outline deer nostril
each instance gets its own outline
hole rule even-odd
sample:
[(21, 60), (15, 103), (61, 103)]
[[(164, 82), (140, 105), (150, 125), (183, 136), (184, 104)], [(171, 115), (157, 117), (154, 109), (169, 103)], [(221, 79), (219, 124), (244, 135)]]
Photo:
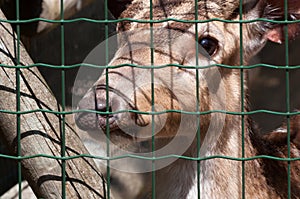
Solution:
[[(112, 110), (112, 108), (110, 104), (109, 103), (109, 107), (107, 107), (107, 103), (105, 102), (106, 103), (100, 102), (99, 101), (96, 105), (96, 110), (100, 112), (102, 112), (98, 114), (102, 116), (100, 117), (112, 117), (113, 115), (111, 114)], [(110, 113), (107, 113), (108, 112)]]
[(101, 111), (106, 111), (106, 103), (97, 103), (96, 106), (96, 110)]

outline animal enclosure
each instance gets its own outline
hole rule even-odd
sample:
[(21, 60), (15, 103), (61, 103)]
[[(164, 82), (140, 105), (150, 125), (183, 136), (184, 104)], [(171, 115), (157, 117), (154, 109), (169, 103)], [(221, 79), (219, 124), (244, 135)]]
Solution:
[[(189, 20), (176, 18), (176, 14), (162, 19), (156, 19), (153, 10), (165, 1), (149, 0), (149, 19), (137, 19), (132, 17), (115, 19), (111, 15), (119, 15), (128, 5), (132, 1), (110, 1), (106, 0), (96, 3), (92, 1), (83, 9), (83, 15), (77, 14), (66, 17), (64, 5), (67, 1), (61, 0), (58, 17), (54, 19), (49, 19), (36, 17), (30, 18), (22, 18), (21, 12), (22, 6), (22, 0), (14, 0), (15, 19), (1, 19), (1, 23), (13, 25), (16, 35), (13, 58), (14, 65), (1, 64), (1, 69), (11, 69), (16, 71), (16, 87), (13, 93), (16, 99), (15, 110), (9, 110), (0, 106), (1, 121), (7, 115), (15, 115), (16, 123), (16, 154), (10, 154), (4, 146), (6, 141), (0, 140), (1, 145), (0, 156), (0, 170), (8, 173), (0, 178), (0, 184), (4, 186), (8, 179), (14, 176), (18, 185), (16, 191), (18, 198), (22, 198), (21, 183), (23, 179), (27, 180), (26, 169), (22, 168), (22, 161), (39, 157), (58, 161), (61, 168), (61, 174), (59, 179), (54, 179), (61, 182), (60, 194), (62, 198), (71, 198), (68, 194), (68, 187), (65, 183), (72, 178), (67, 173), (68, 167), (66, 163), (74, 159), (88, 159), (101, 160), (105, 162), (103, 183), (106, 188), (103, 198), (117, 198), (118, 193), (112, 191), (111, 184), (116, 183), (116, 178), (111, 176), (111, 165), (114, 161), (124, 159), (129, 161), (141, 160), (150, 162), (150, 168), (147, 172), (151, 179), (149, 195), (138, 195), (147, 198), (156, 198), (158, 188), (156, 184), (156, 161), (174, 158), (196, 162), (197, 168), (197, 184), (198, 198), (200, 198), (201, 183), (200, 179), (201, 165), (206, 161), (211, 161), (222, 159), (241, 163), (242, 170), (240, 174), (242, 180), (241, 195), (246, 198), (245, 166), (247, 162), (258, 159), (282, 162), (286, 164), (286, 177), (284, 181), (287, 199), (297, 197), (292, 193), (293, 186), (300, 187), (292, 184), (291, 173), (295, 172), (292, 164), (300, 161), (300, 157), (291, 155), (293, 136), (291, 130), (291, 119), (300, 114), (296, 107), (300, 108), (299, 89), (295, 91), (299, 74), (300, 63), (293, 43), (300, 43), (296, 33), (289, 33), (289, 30), (299, 29), (300, 17), (300, 7), (291, 15), (287, 12), (280, 18), (269, 19), (260, 17), (249, 20), (243, 18), (243, 0), (239, 0), (240, 4), (235, 14), (240, 18), (236, 21), (218, 18), (199, 19), (199, 8), (198, 1), (194, 2), (194, 10), (193, 17)], [(193, 117), (198, 125), (202, 118), (214, 114), (230, 116), (239, 116), (241, 134), (240, 141), (242, 152), (240, 157), (213, 154), (202, 156), (201, 152), (202, 128), (196, 128), (196, 144), (197, 156), (179, 155), (171, 153), (159, 157), (154, 149), (161, 146), (155, 140), (157, 126), (153, 124), (159, 116), (165, 114), (181, 114)], [(151, 139), (150, 146), (152, 150), (149, 156), (126, 154), (111, 156), (109, 139), (105, 143), (107, 148), (103, 156), (92, 154), (80, 154), (66, 155), (67, 147), (65, 137), (65, 130), (70, 127), (66, 122), (67, 118), (72, 118), (80, 112), (106, 116), (102, 118), (106, 126), (103, 131), (110, 139), (110, 130), (114, 128), (109, 125), (110, 115), (115, 114), (129, 113), (133, 115), (147, 115), (151, 125), (147, 132)], [(201, 83), (198, 79), (203, 69), (232, 70), (239, 71), (238, 91), (242, 94), (239, 100), (239, 111), (228, 110), (221, 105), (219, 109), (205, 110), (197, 108), (186, 111), (175, 107), (165, 110), (155, 106), (159, 96), (155, 91), (156, 82), (154, 76), (158, 74), (160, 70), (164, 70), (177, 67), (181, 71), (195, 71), (197, 79), (193, 88), (197, 92)], [(198, 24), (202, 24), (216, 22), (231, 24), (238, 24), (239, 40), (238, 65), (231, 65), (210, 62), (210, 56), (216, 49), (208, 49), (204, 57), (208, 60), (203, 66), (198, 61), (198, 56), (203, 50), (198, 43)], [(121, 70), (126, 68), (132, 68), (144, 74), (143, 70), (147, 71), (145, 78), (150, 88), (150, 99), (144, 99), (150, 102), (150, 109), (126, 109), (114, 110), (109, 106), (110, 102), (108, 96), (111, 89), (108, 70)], [(51, 114), (59, 118), (54, 122), (59, 128), (60, 138), (59, 147), (60, 155), (40, 154), (23, 155), (21, 149), (22, 132), (37, 129), (22, 129), (21, 124), (23, 115), (36, 112)], [(183, 27), (189, 24), (195, 25), (194, 33), (197, 40), (193, 46), (197, 56), (193, 64), (176, 63), (164, 64), (156, 64), (155, 39), (158, 35), (163, 38), (178, 34), (179, 31), (154, 32), (160, 24), (181, 23)], [(248, 118), (254, 118), (259, 127), (270, 115), (281, 117), (275, 125), (262, 128), (262, 133), (267, 133), (285, 121), (287, 138), (284, 142), (287, 146), (286, 154), (280, 156), (265, 154), (247, 157), (245, 153), (245, 145), (244, 136)], [(259, 22), (283, 25), (282, 34), (282, 46), (283, 52), (273, 55), (272, 50), (280, 47), (267, 44), (267, 50), (263, 51), (269, 57), (283, 57), (283, 63), (278, 64), (266, 61), (260, 55), (250, 61), (244, 59), (245, 52), (243, 46), (247, 44), (242, 32), (247, 31), (243, 25)], [(54, 110), (42, 108), (23, 111), (21, 98), (22, 94), (20, 81), (23, 77), (22, 70), (29, 70), (33, 67), (39, 67), (57, 99), (61, 107)], [(145, 36), (149, 43), (143, 44), (149, 48), (149, 65), (139, 65), (140, 61), (110, 65), (111, 61), (116, 50), (116, 38), (112, 36), (117, 23), (123, 23), (124, 27), (119, 25), (118, 29), (126, 28), (129, 23), (133, 23), (135, 27), (147, 25), (150, 27), (144, 35), (144, 30), (130, 35), (117, 35), (121, 37), (127, 37), (134, 40)], [(276, 85), (272, 89), (285, 88), (277, 93), (281, 94), (280, 108), (256, 108), (267, 106), (255, 105), (248, 110), (245, 105), (247, 103), (245, 89), (249, 89), (250, 102), (263, 98), (264, 93), (260, 92), (261, 98), (255, 98), (256, 92), (264, 84)], [(105, 91), (106, 99), (101, 102), (102, 106), (94, 110), (84, 107), (75, 107), (90, 87), (97, 91), (101, 89)], [(94, 71), (100, 70), (104, 71), (106, 84), (99, 88), (93, 84), (101, 73), (92, 72), (95, 77), (86, 76), (75, 78), (82, 68), (90, 68)], [(33, 36), (26, 35), (26, 24), (33, 24), (41, 21), (54, 25), (46, 31)], [(97, 58), (102, 62), (86, 63), (85, 59), (93, 49), (100, 42), (104, 51), (102, 55), (95, 54)], [(28, 65), (23, 63), (20, 51), (22, 47), (21, 38), (35, 64)], [(96, 27), (78, 28), (80, 43), (72, 43), (68, 37), (75, 37), (77, 28), (86, 24), (92, 24)], [(124, 187), (129, 193), (140, 188), (137, 183), (135, 188)], [(288, 12), (289, 0), (283, 0), (284, 10)], [(50, 51), (42, 48), (43, 44), (47, 39)], [(263, 73), (263, 77), (274, 75), (273, 79), (265, 80), (259, 78)], [(6, 169), (12, 159), (14, 172)], [(101, 16), (88, 15), (89, 12), (101, 13)], [(198, 92), (195, 102), (202, 103)], [(0, 91), (6, 91), (0, 79)], [(126, 86), (126, 82), (118, 87), (119, 91)], [(7, 191), (10, 186), (2, 189), (0, 195)], [(296, 56), (295, 62), (291, 63), (291, 56)], [(134, 180), (134, 177), (125, 178), (128, 184), (130, 179)], [(289, 42), (290, 34), (295, 41)], [(185, 42), (181, 42), (176, 47), (181, 47)], [(275, 76), (276, 72), (281, 73), (280, 77)], [(250, 81), (247, 88), (245, 81)], [(145, 87), (142, 83), (138, 89)], [(270, 101), (278, 99), (270, 97)], [(273, 39), (279, 41), (274, 35)], [(246, 76), (246, 71), (250, 76)]]

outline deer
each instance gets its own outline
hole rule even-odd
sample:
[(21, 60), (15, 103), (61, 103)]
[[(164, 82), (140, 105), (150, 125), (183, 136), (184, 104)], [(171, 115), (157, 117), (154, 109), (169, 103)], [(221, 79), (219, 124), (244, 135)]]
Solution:
[[(285, 25), (261, 20), (239, 24), (239, 20), (255, 20), (259, 18), (274, 20), (295, 20), (300, 18), (300, 2), (296, 0), (287, 0), (287, 15), (284, 14), (284, 1), (272, 0), (244, 0), (241, 5), (239, 0), (209, 0), (201, 1), (183, 0), (152, 0), (152, 7), (149, 1), (133, 0), (126, 6), (119, 18), (132, 18), (138, 20), (163, 20), (169, 18), (178, 19), (151, 23), (141, 23), (123, 20), (117, 24), (118, 40), (118, 50), (108, 65), (115, 66), (125, 64), (125, 66), (108, 68), (99, 78), (78, 104), (78, 110), (95, 110), (99, 112), (80, 111), (74, 116), (77, 126), (94, 137), (85, 143), (92, 154), (106, 154), (98, 148), (103, 147), (108, 132), (109, 139), (116, 148), (111, 148), (111, 153), (116, 154), (123, 149), (132, 152), (150, 153), (148, 163), (132, 160), (115, 164), (117, 169), (113, 169), (114, 160), (111, 160), (111, 193), (117, 198), (152, 198), (154, 193), (158, 199), (189, 198), (244, 198), (288, 198), (287, 176), (287, 163), (257, 158), (243, 161), (219, 157), (208, 159), (204, 158), (215, 155), (228, 156), (235, 158), (250, 158), (259, 155), (273, 155), (288, 158), (286, 140), (288, 135), (287, 125), (284, 132), (278, 129), (264, 136), (260, 136), (252, 130), (251, 122), (245, 113), (249, 108), (247, 97), (247, 71), (234, 66), (245, 65), (263, 48), (267, 41), (279, 43), (285, 42)], [(291, 185), (291, 198), (300, 198), (299, 174), (297, 162), (292, 162)], [(292, 119), (293, 125), (291, 146), (291, 157), (299, 157), (300, 153), (298, 140), (299, 118)], [(169, 154), (180, 154), (193, 159), (169, 157), (169, 161), (154, 164), (151, 157)], [(134, 173), (137, 177), (127, 177), (119, 171), (126, 166), (148, 171), (141, 174)], [(288, 39), (293, 40), (300, 32), (300, 24), (290, 23), (287, 29)], [(228, 23), (218, 20), (199, 23), (193, 20), (207, 20), (218, 19), (229, 20), (236, 23)], [(233, 67), (202, 67), (216, 64), (222, 64)], [(102, 140), (102, 144), (91, 144), (93, 139)], [(224, 110), (231, 113), (217, 112), (208, 112), (215, 110)], [(192, 20), (190, 24), (176, 20)], [(153, 175), (151, 170), (153, 163), (156, 169)], [(141, 67), (126, 66), (126, 64), (134, 64)], [(151, 192), (154, 185), (155, 193)], [(242, 9), (242, 16), (238, 11)], [(156, 183), (151, 183), (154, 178)]]

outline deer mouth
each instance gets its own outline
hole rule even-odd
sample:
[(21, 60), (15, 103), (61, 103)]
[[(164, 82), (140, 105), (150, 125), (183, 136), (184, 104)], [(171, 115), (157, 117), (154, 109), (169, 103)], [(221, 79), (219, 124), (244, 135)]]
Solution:
[(111, 115), (104, 117), (102, 115), (98, 114), (96, 114), (97, 120), (97, 127), (105, 132), (109, 130), (110, 131), (118, 130), (119, 128), (117, 124), (117, 119), (119, 118), (115, 115)]
[(97, 113), (85, 112), (80, 112), (75, 115), (75, 120), (77, 127), (84, 131), (91, 132), (95, 133), (96, 132), (107, 134), (109, 134), (113, 139), (117, 138), (118, 140), (123, 139), (130, 139), (130, 140), (134, 137), (135, 133), (135, 129), (130, 127), (120, 127), (120, 119), (118, 115), (119, 114), (112, 114), (106, 115)]
[(96, 113), (84, 112), (80, 112), (75, 115), (75, 120), (76, 124), (81, 130), (88, 131), (103, 130), (105, 133), (108, 129), (110, 131), (114, 131), (119, 129), (117, 122), (118, 116), (116, 115), (112, 115), (104, 116), (100, 114)]

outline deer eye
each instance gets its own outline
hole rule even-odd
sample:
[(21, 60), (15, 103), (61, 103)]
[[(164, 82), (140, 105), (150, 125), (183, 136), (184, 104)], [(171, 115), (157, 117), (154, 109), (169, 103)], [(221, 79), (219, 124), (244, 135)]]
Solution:
[(198, 40), (198, 43), (204, 48), (207, 53), (211, 56), (217, 51), (218, 47), (218, 41), (215, 39), (211, 37), (203, 37)]

